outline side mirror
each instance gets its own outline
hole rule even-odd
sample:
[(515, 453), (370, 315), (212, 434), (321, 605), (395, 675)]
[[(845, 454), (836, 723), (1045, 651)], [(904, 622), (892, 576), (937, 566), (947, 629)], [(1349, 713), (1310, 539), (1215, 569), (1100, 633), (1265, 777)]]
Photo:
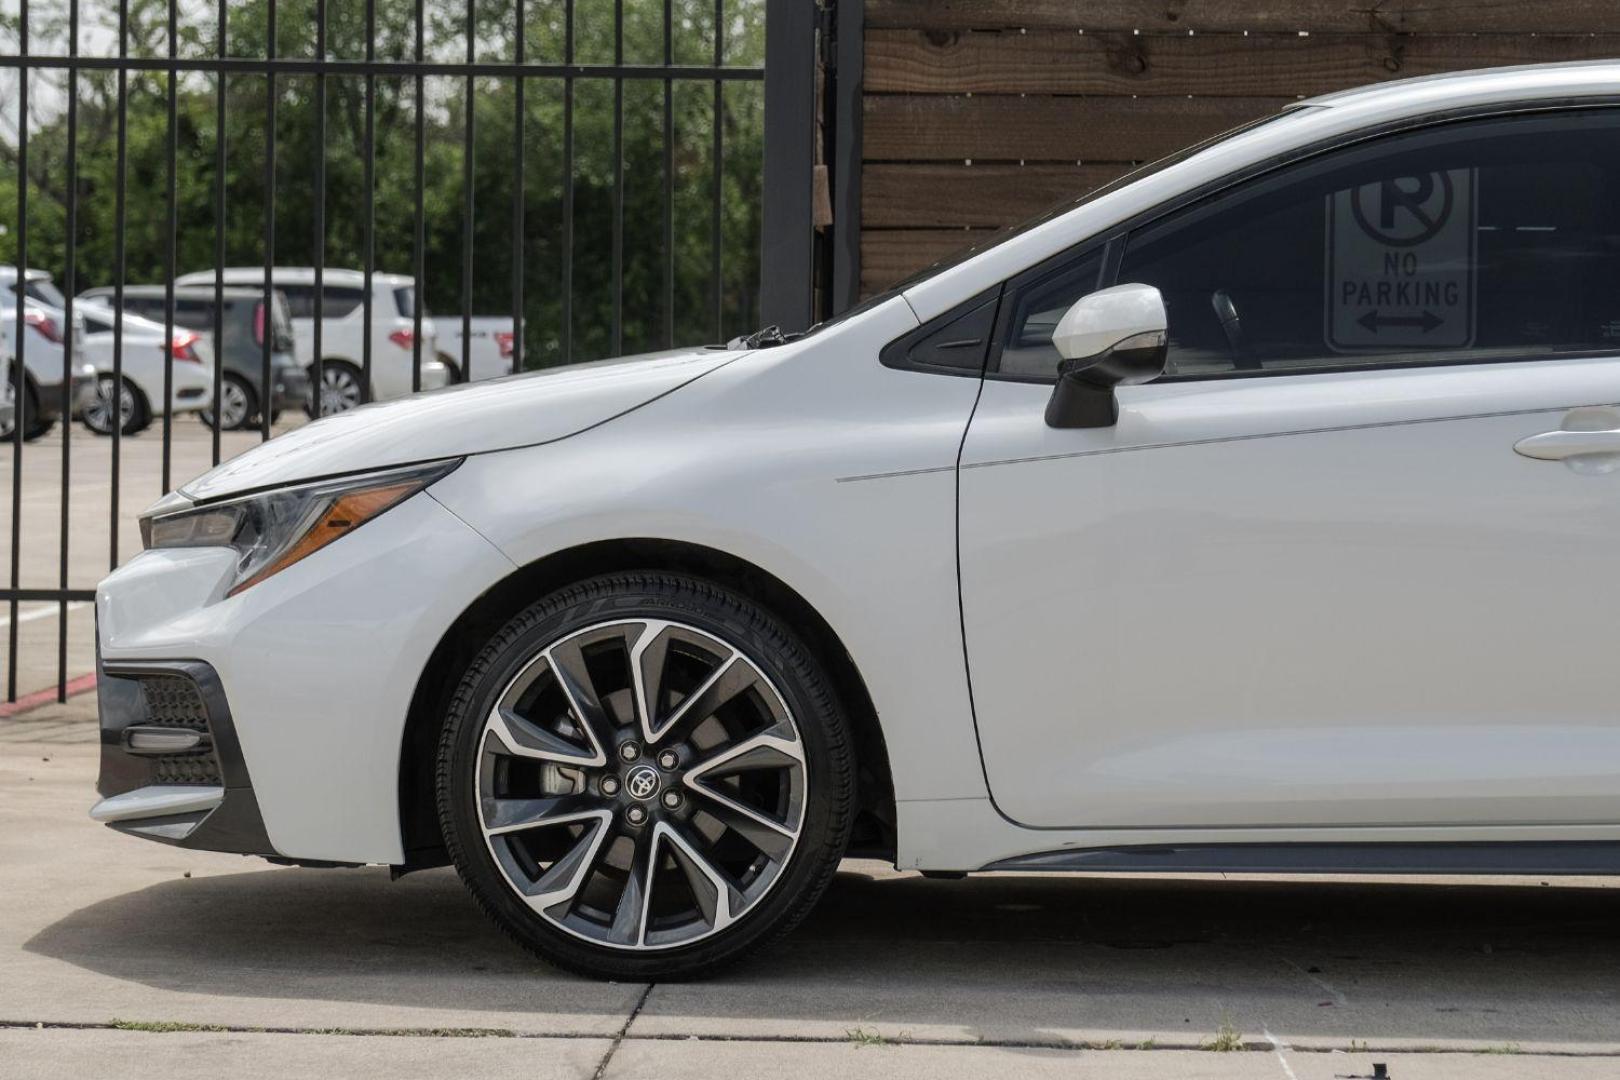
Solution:
[(1058, 366), (1059, 377), (1045, 412), (1046, 423), (1053, 428), (1109, 427), (1115, 424), (1119, 415), (1113, 387), (1148, 383), (1164, 373), (1167, 356), (1167, 319), (1159, 289), (1146, 284), (1122, 284), (1083, 296), (1064, 314), (1053, 333), (1053, 342), (1062, 359)]

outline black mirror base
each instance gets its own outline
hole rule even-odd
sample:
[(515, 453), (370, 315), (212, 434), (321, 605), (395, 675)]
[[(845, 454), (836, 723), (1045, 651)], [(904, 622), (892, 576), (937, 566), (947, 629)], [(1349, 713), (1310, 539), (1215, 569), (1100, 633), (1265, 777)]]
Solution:
[(1118, 421), (1118, 405), (1112, 388), (1092, 384), (1070, 374), (1059, 377), (1045, 411), (1045, 422), (1049, 427), (1062, 429), (1111, 427)]

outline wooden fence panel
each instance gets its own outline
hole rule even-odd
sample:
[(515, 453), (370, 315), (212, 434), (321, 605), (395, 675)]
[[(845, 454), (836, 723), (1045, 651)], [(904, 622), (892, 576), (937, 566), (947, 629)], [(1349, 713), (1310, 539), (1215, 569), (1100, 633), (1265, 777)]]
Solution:
[(947, 94), (1034, 94), (1246, 96), (1311, 96), (1388, 79), (1515, 64), (1603, 58), (1614, 55), (1615, 38), (1590, 35), (1442, 35), (1407, 38), (1397, 35), (1160, 34), (1031, 32), (947, 32), (876, 30), (867, 33), (865, 83), (866, 93)]
[(1610, 0), (1275, 0), (866, 0), (867, 26), (953, 30), (1018, 28), (1033, 29), (1211, 32), (1486, 33), (1620, 33), (1620, 5)]
[(1502, 65), (1620, 57), (1620, 0), (1272, 0), (864, 0), (866, 18), (862, 116), (861, 273), (862, 293), (875, 291), (968, 243), (1114, 178), (1133, 167), (1310, 96), (1388, 79)]

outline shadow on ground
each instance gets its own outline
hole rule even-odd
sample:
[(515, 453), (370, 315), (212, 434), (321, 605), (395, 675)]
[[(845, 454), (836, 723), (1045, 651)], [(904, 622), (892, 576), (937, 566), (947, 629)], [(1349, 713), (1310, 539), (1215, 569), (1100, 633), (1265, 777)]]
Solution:
[[(791, 1031), (874, 1018), (892, 1027), (971, 1038), (1038, 1039), (1082, 1029), (1209, 1032), (1213, 1017), (1231, 1010), (1237, 1024), (1324, 1038), (1615, 1041), (1620, 991), (1620, 894), (1607, 890), (1560, 887), (1161, 880), (991, 876), (953, 882), (845, 870), (806, 924), (784, 945), (708, 984), (659, 989), (643, 1019), (655, 1029), (661, 1015)], [(170, 881), (82, 908), (32, 937), (27, 950), (158, 989), (246, 997), (318, 996), (334, 1000), (492, 1011), (520, 1010), (538, 994), (564, 1013), (575, 996), (556, 984), (572, 981), (529, 958), (487, 924), (449, 871), (426, 872), (390, 885), (385, 870), (281, 870)]]

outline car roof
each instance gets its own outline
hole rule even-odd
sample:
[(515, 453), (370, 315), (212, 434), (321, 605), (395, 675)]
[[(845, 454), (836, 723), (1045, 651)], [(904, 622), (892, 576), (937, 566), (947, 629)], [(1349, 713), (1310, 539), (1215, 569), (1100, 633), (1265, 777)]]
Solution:
[(1492, 68), (1391, 81), (1301, 101), (1226, 138), (1218, 139), (1157, 171), (1131, 182), (1129, 178), (1096, 197), (1084, 197), (1074, 206), (906, 288), (903, 294), (919, 320), (924, 322), (973, 297), (993, 282), (1007, 279), (1083, 241), (1220, 178), (1267, 164), (1312, 146), (1441, 113), (1541, 103), (1579, 104), (1584, 99), (1620, 98), (1620, 60), (1594, 61)]
[[(294, 267), (276, 266), (271, 269), (271, 281), (277, 285), (298, 284), (314, 285), (315, 277), (314, 267)], [(361, 270), (349, 268), (323, 268), (323, 285), (364, 287), (364, 274)], [(260, 282), (264, 277), (264, 267), (225, 267), (222, 273), (227, 281), (238, 283), (247, 281)], [(405, 275), (377, 271), (372, 274), (374, 282), (392, 286), (412, 284), (413, 279)], [(194, 283), (201, 279), (212, 279), (215, 271), (207, 270), (184, 275), (176, 280)]]
[[(165, 296), (167, 287), (163, 285), (126, 285), (123, 290), (124, 296), (144, 299)], [(216, 293), (212, 286), (178, 285), (173, 288), (176, 298), (195, 299), (212, 299)], [(252, 289), (239, 286), (227, 285), (222, 290), (222, 297), (229, 300), (262, 299), (262, 289)], [(103, 286), (81, 292), (80, 298), (110, 301), (114, 294), (114, 286)]]
[[(52, 274), (48, 271), (35, 268), (25, 268), (24, 275), (26, 280), (30, 281), (51, 280)], [(0, 280), (15, 280), (18, 274), (14, 265), (5, 264), (0, 266)]]

